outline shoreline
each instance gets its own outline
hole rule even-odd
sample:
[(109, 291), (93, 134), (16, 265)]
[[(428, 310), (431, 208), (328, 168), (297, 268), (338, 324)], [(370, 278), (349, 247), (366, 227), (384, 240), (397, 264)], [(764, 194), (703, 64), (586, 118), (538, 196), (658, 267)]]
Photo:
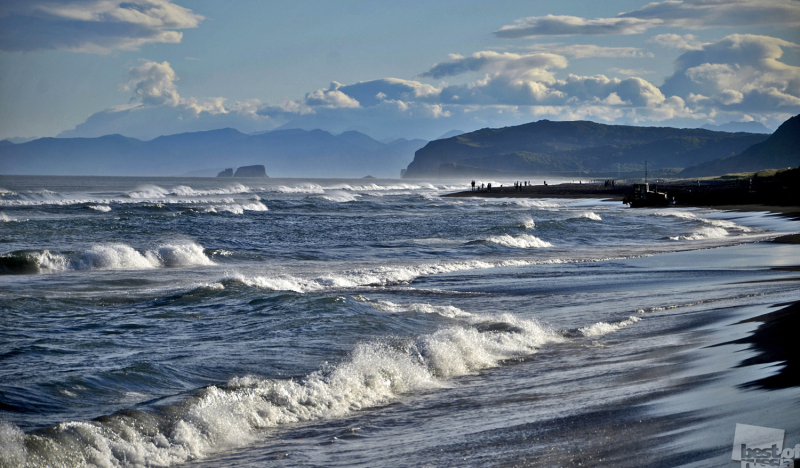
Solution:
[[(664, 208), (675, 207), (707, 208), (737, 212), (769, 212), (796, 220), (800, 220), (800, 206), (793, 204), (782, 204), (773, 196), (760, 196), (750, 191), (744, 191), (735, 184), (727, 183), (696, 186), (687, 182), (685, 183), (664, 183), (651, 185), (654, 189), (666, 191), (671, 198), (673, 193), (678, 203)], [(599, 199), (603, 201), (621, 201), (627, 196), (632, 194), (632, 184), (620, 184), (613, 188), (597, 184), (585, 184), (566, 183), (554, 185), (536, 185), (524, 187), (520, 190), (513, 187), (494, 187), (490, 190), (469, 190), (441, 195), (450, 198), (518, 198), (541, 199)]]

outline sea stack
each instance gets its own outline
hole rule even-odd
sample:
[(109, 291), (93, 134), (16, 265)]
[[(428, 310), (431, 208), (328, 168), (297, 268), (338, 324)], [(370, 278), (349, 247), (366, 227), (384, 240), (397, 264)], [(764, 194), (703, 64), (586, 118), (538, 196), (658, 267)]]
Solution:
[(233, 170), (232, 168), (228, 168), (218, 173), (216, 177), (233, 177)]
[(253, 177), (266, 178), (269, 176), (266, 174), (265, 165), (253, 165), (251, 166), (244, 166), (238, 168), (233, 176), (236, 177)]

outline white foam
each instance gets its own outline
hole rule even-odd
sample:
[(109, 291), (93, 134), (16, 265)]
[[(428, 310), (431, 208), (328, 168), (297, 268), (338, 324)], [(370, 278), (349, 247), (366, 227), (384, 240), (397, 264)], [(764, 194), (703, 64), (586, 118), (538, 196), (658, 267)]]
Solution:
[(366, 286), (383, 286), (395, 284), (406, 284), (419, 277), (467, 270), (526, 265), (534, 263), (560, 263), (560, 260), (529, 261), (523, 260), (507, 260), (493, 263), (476, 260), (471, 261), (390, 267), (386, 266), (327, 273), (322, 276), (307, 278), (289, 275), (270, 275), (246, 277), (240, 274), (228, 274), (225, 279), (239, 282), (248, 286), (281, 291), (307, 292), (331, 289), (343, 289)]
[(380, 185), (372, 183), (373, 184), (359, 185), (354, 186), (347, 184), (337, 184), (324, 188), (330, 190), (363, 191), (386, 191), (409, 190), (416, 190), (424, 188), (426, 189), (437, 190), (433, 185), (429, 184), (415, 185), (407, 184), (385, 185)]
[(303, 184), (291, 187), (287, 186), (272, 186), (267, 188), (267, 190), (278, 193), (283, 193), (290, 194), (294, 193), (309, 194), (320, 194), (324, 193), (324, 189), (320, 186), (316, 184)]
[(88, 208), (99, 212), (109, 212), (111, 211), (111, 207), (107, 205), (90, 205), (86, 207)]
[(527, 229), (533, 229), (535, 228), (535, 224), (534, 220), (530, 217), (526, 217), (521, 220), (521, 224)]
[(85, 252), (70, 265), (72, 269), (84, 270), (93, 269), (142, 269), (157, 268), (159, 264), (126, 244), (107, 244), (94, 246)]
[(8, 217), (5, 213), (0, 212), (0, 222), (10, 222), (17, 221), (15, 220), (17, 219)]
[(709, 239), (720, 238), (725, 237), (729, 235), (728, 231), (720, 227), (702, 227), (685, 236), (679, 236), (671, 239), (676, 240), (696, 240)]
[(713, 226), (718, 227), (729, 230), (735, 230), (743, 232), (750, 232), (754, 229), (729, 221), (725, 220), (721, 220), (702, 218), (697, 219)]
[(503, 204), (513, 204), (517, 206), (528, 208), (543, 208), (556, 207), (561, 206), (555, 203), (538, 200), (528, 199), (516, 199), (510, 202), (506, 202)]
[(246, 211), (257, 211), (259, 212), (268, 211), (267, 206), (260, 202), (255, 202), (253, 203), (241, 204), (219, 205), (206, 208), (205, 211), (210, 213), (225, 212), (229, 212), (235, 214), (242, 214)]
[(93, 246), (88, 250), (69, 256), (61, 254), (54, 254), (46, 250), (41, 252), (27, 254), (32, 262), (41, 270), (53, 271), (76, 270), (125, 270), (148, 269), (167, 267), (182, 267), (198, 265), (215, 265), (205, 254), (202, 247), (194, 243), (168, 244), (162, 245), (154, 249), (141, 252), (128, 245), (120, 243), (112, 243)]
[(7, 467), (20, 467), (24, 466), (27, 458), (27, 450), (24, 444), (25, 435), (17, 426), (7, 422), (0, 421), (0, 466)]
[[(218, 452), (247, 445), (264, 436), (264, 429), (290, 424), (346, 417), (359, 410), (386, 404), (405, 394), (446, 386), (448, 379), (501, 365), (506, 360), (531, 355), (546, 343), (563, 341), (562, 337), (540, 326), (537, 322), (503, 315), (494, 318), (514, 331), (481, 331), (476, 327), (455, 326), (400, 342), (373, 341), (357, 345), (342, 362), (321, 369), (301, 379), (262, 379), (252, 376), (235, 377), (223, 386), (211, 386), (198, 395), (173, 408), (171, 421), (144, 430), (134, 417), (113, 415), (100, 421), (62, 423), (48, 432), (48, 444), (41, 444), (45, 449), (36, 453), (38, 464), (43, 466), (91, 464), (101, 466), (166, 466), (203, 458)], [(5, 457), (18, 453), (24, 439), (19, 430), (12, 427), (2, 439)]]
[(39, 269), (43, 269), (55, 271), (62, 271), (70, 268), (70, 262), (68, 258), (62, 255), (49, 253), (46, 249), (45, 251), (38, 253), (34, 253), (28, 254)]
[(588, 337), (601, 336), (618, 330), (622, 328), (633, 324), (642, 320), (641, 318), (634, 316), (630, 316), (629, 318), (620, 322), (613, 323), (599, 322), (587, 327), (580, 328), (579, 330), (584, 336)]
[(169, 244), (161, 246), (154, 250), (147, 251), (146, 256), (151, 262), (157, 262), (157, 266), (174, 267), (179, 267), (197, 265), (214, 265), (214, 263), (206, 256), (202, 247), (193, 243), (186, 243), (184, 244)]
[(658, 211), (653, 214), (660, 216), (668, 216), (675, 217), (683, 219), (695, 219), (698, 217), (694, 213), (682, 211), (669, 210), (671, 211)]
[(166, 197), (169, 193), (168, 191), (160, 187), (153, 185), (144, 185), (138, 187), (134, 190), (126, 194), (128, 198), (139, 199), (148, 199), (161, 198)]
[(320, 198), (333, 202), (340, 203), (350, 202), (355, 201), (360, 195), (356, 194), (352, 194), (343, 192), (329, 192), (325, 195), (322, 195)]
[[(661, 216), (670, 216), (688, 220), (692, 220), (704, 223), (714, 227), (721, 228), (725, 230), (735, 230), (741, 232), (751, 232), (755, 229), (741, 225), (731, 221), (706, 218), (700, 217), (693, 213), (678, 211), (661, 211), (654, 214)], [(706, 237), (697, 237), (700, 238), (708, 238)], [(718, 235), (717, 237), (722, 237)]]
[(537, 248), (552, 247), (552, 244), (546, 241), (542, 240), (535, 236), (527, 234), (521, 234), (516, 236), (506, 235), (493, 236), (486, 239), (487, 241), (508, 247), (527, 249), (530, 248)]
[(458, 318), (473, 317), (474, 315), (470, 313), (451, 305), (440, 306), (423, 303), (415, 303), (405, 306), (388, 301), (378, 300), (370, 300), (361, 296), (356, 296), (354, 299), (367, 303), (374, 308), (383, 312), (396, 313), (406, 313), (410, 312), (428, 314), (434, 314), (449, 318)]
[(595, 213), (590, 211), (591, 212), (587, 212), (581, 213), (578, 217), (577, 215), (577, 219), (587, 219), (597, 221), (602, 221), (601, 217)]

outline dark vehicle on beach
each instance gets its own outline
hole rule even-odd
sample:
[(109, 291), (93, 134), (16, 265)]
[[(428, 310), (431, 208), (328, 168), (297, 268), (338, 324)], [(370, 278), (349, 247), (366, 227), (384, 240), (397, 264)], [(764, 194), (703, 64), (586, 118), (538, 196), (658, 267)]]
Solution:
[(635, 183), (633, 186), (633, 194), (627, 196), (623, 199), (623, 203), (628, 204), (633, 208), (646, 207), (651, 207), (668, 206), (669, 202), (667, 194), (656, 190), (650, 192), (648, 183)]

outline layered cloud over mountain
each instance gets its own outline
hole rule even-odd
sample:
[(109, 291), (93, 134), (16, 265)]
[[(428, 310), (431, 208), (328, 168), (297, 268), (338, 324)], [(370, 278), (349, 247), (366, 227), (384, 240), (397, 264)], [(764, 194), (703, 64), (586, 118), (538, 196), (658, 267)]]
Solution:
[[(166, 132), (197, 131), (228, 125), (246, 132), (283, 126), (339, 132), (357, 127), (378, 138), (409, 136), (430, 139), (454, 128), (472, 129), (516, 124), (541, 118), (560, 120), (585, 119), (624, 124), (653, 124), (695, 127), (710, 123), (755, 120), (772, 127), (800, 111), (800, 68), (783, 59), (787, 51), (795, 52), (799, 46), (790, 40), (756, 34), (731, 34), (708, 42), (680, 29), (767, 26), (792, 29), (800, 25), (800, 2), (787, 0), (672, 0), (652, 3), (610, 18), (585, 18), (553, 15), (522, 18), (495, 31), (495, 37), (509, 39), (510, 47), (480, 50), (469, 54), (453, 54), (424, 70), (412, 70), (414, 78), (388, 77), (348, 83), (333, 81), (326, 87), (309, 90), (302, 97), (264, 104), (256, 98), (229, 103), (224, 97), (184, 97), (179, 90), (180, 79), (168, 62), (143, 61), (128, 70), (128, 80), (119, 87), (130, 95), (130, 103), (97, 113), (62, 136), (95, 136), (112, 132), (150, 139)], [(203, 17), (163, 0), (142, 2), (110, 10), (106, 3), (64, 2), (59, 15), (102, 21), (124, 17), (118, 9), (137, 11), (128, 21), (142, 21), (159, 30), (196, 26)], [(603, 36), (642, 34), (655, 27), (675, 30), (643, 38), (634, 46), (531, 41), (544, 36)], [(660, 85), (646, 64), (658, 54), (675, 56), (673, 71)], [(610, 67), (601, 73), (577, 73), (585, 62), (597, 58), (628, 60), (630, 67)], [(51, 11), (15, 3), (5, 11)], [(72, 12), (79, 3), (82, 11), (111, 11), (105, 16)], [(148, 22), (140, 17), (162, 10), (164, 17)]]

